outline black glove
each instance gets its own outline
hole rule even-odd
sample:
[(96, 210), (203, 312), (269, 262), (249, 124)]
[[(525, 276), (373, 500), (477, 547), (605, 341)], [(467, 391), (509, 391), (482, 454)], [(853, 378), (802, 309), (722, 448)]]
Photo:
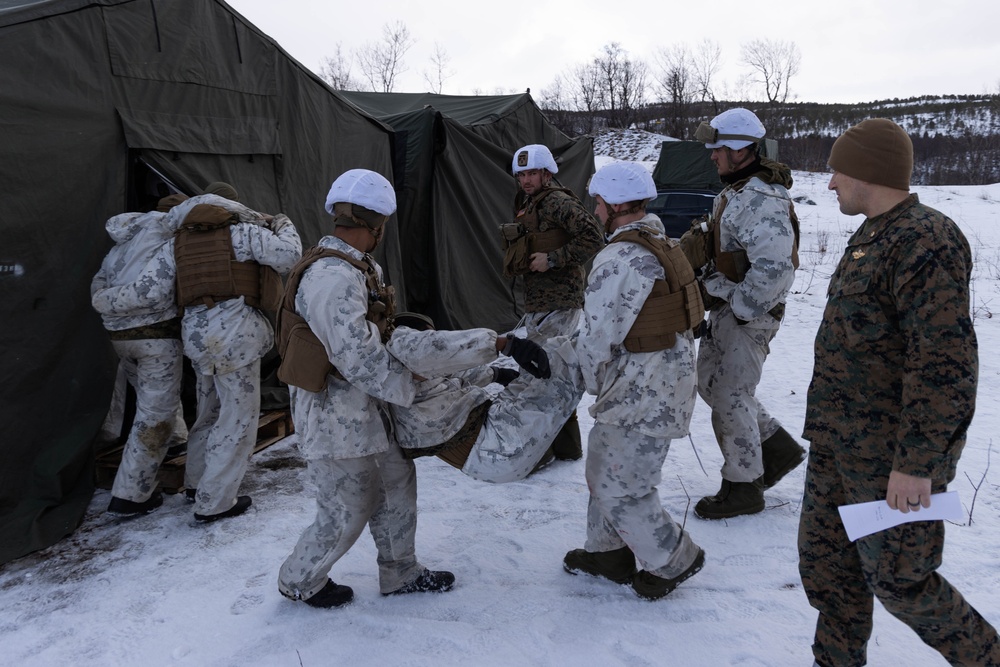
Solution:
[(496, 366), (492, 367), (493, 375), (493, 381), (505, 387), (509, 385), (509, 383), (519, 377), (520, 373), (514, 369)]
[(551, 375), (547, 353), (538, 345), (531, 341), (510, 336), (504, 349), (503, 354), (512, 358), (523, 368), (536, 377), (547, 380)]

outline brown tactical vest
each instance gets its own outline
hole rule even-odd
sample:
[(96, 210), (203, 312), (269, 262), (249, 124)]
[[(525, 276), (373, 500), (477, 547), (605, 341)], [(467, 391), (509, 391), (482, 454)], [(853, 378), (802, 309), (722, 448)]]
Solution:
[(177, 233), (175, 243), (175, 256), (177, 275), (177, 304), (181, 307), (204, 304), (211, 308), (218, 302), (242, 296), (248, 305), (262, 310), (275, 311), (280, 303), (282, 288), (280, 275), (272, 268), (253, 261), (243, 262), (236, 261), (230, 229), (231, 225), (239, 222), (238, 216), (219, 206), (200, 204), (191, 209)]
[(394, 288), (380, 282), (373, 263), (368, 256), (362, 261), (336, 250), (314, 247), (306, 251), (289, 274), (276, 320), (278, 350), (281, 360), (277, 375), (279, 380), (312, 392), (322, 391), (326, 385), (327, 376), (332, 373), (339, 378), (344, 378), (330, 361), (324, 346), (302, 317), (295, 312), (295, 298), (302, 276), (306, 269), (319, 259), (326, 257), (335, 257), (346, 261), (364, 274), (369, 301), (366, 319), (376, 325), (380, 333), (383, 343), (387, 342), (394, 328), (392, 319), (395, 311)]
[(704, 309), (699, 286), (692, 268), (681, 248), (675, 241), (655, 237), (648, 229), (634, 229), (618, 233), (611, 242), (632, 242), (642, 246), (654, 254), (664, 269), (665, 279), (656, 281), (623, 343), (628, 352), (650, 352), (672, 348), (676, 343), (676, 333), (696, 328), (702, 321)]
[(515, 221), (501, 226), (505, 254), (504, 261), (504, 275), (510, 277), (530, 273), (530, 259), (532, 254), (552, 252), (568, 243), (572, 237), (567, 231), (558, 228), (545, 231), (539, 231), (540, 222), (537, 213), (537, 208), (543, 199), (554, 192), (561, 191), (575, 198), (571, 190), (559, 187), (546, 187), (529, 204), (516, 213)]

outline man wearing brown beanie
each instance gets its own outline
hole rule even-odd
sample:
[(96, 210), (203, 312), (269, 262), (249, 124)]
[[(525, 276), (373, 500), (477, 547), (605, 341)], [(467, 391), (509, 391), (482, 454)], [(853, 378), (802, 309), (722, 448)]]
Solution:
[(971, 259), (969, 244), (953, 220), (919, 202), (908, 190), (913, 161), (912, 143), (903, 129), (887, 119), (869, 119), (847, 130), (834, 144), (828, 163), (834, 172), (828, 187), (836, 192), (842, 214), (867, 216), (850, 240), (829, 285), (827, 306), (816, 338), (814, 371), (808, 393), (804, 435), (811, 443), (798, 540), (801, 579), (811, 605), (819, 611), (813, 647), (816, 664), (823, 667), (865, 665), (875, 597), (953, 665), (1000, 665), (1000, 644), (995, 630), (937, 570), (943, 558), (944, 528), (943, 521), (913, 521), (850, 542), (837, 512), (840, 505), (886, 500), (889, 509), (907, 514), (932, 506), (931, 494), (945, 491), (954, 476), (974, 410), (978, 370), (977, 343), (969, 310)]

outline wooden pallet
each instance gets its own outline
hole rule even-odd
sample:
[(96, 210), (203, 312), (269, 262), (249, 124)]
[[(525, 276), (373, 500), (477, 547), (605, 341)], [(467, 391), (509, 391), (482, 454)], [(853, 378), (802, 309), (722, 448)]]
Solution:
[[(252, 453), (256, 453), (274, 444), (284, 438), (294, 433), (294, 427), (289, 410), (277, 410), (263, 413), (259, 418), (257, 439)], [(157, 489), (167, 493), (177, 493), (184, 490), (184, 471), (186, 460), (186, 453), (166, 460), (159, 467), (157, 479)], [(95, 468), (95, 483), (98, 488), (111, 489), (122, 457), (124, 445), (119, 445), (98, 455)]]

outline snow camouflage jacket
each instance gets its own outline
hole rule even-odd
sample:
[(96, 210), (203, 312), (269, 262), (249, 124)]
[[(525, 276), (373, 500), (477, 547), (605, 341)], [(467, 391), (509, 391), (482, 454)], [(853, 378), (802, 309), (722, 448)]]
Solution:
[[(295, 386), (290, 387), (292, 410), (297, 432), (301, 432), (303, 452), (308, 458), (354, 458), (388, 452), (389, 442), (383, 415), (387, 415), (386, 402), (409, 406), (416, 393), (416, 383), (411, 372), (389, 353), (375, 324), (366, 319), (369, 303), (365, 275), (346, 261), (335, 257), (326, 257), (318, 260), (303, 273), (295, 299), (295, 309), (325, 347), (330, 360), (344, 378), (330, 374), (322, 392), (310, 392)], [(319, 240), (319, 247), (333, 249), (361, 260), (365, 255), (337, 237), (327, 236)], [(375, 265), (381, 279), (383, 271)]]
[[(598, 423), (636, 430), (645, 435), (660, 438), (678, 438), (688, 433), (696, 396), (695, 345), (691, 331), (679, 333), (673, 348), (647, 353), (629, 353), (623, 343), (656, 280), (665, 278), (663, 268), (652, 252), (634, 243), (609, 243), (595, 258), (589, 277), (580, 332), (576, 345), (587, 392), (597, 397), (589, 412)], [(611, 239), (624, 230), (646, 227), (661, 238), (665, 236), (662, 224), (655, 215), (649, 214), (639, 221), (625, 225), (612, 234)]]
[(491, 395), (484, 388), (492, 382), (493, 374), (488, 364), (497, 359), (496, 345), (497, 333), (488, 329), (474, 329), (455, 331), (416, 331), (407, 327), (398, 327), (387, 345), (391, 354), (402, 362), (414, 373), (426, 379), (418, 382), (413, 402), (408, 406), (390, 404), (398, 442), (402, 448), (418, 448), (431, 447), (444, 443), (458, 432), (466, 422), (473, 408), (491, 399)]
[[(789, 213), (791, 202), (787, 189), (792, 183), (790, 172), (786, 166), (778, 163), (766, 163), (765, 173), (754, 176), (739, 189), (728, 186), (716, 197), (713, 209), (713, 217), (719, 224), (720, 250), (724, 252), (745, 251), (750, 265), (742, 282), (734, 283), (719, 271), (712, 271), (703, 278), (703, 284), (707, 292), (728, 302), (737, 318), (748, 322), (747, 326), (774, 327), (774, 319), (768, 312), (780, 303), (784, 302), (794, 281), (792, 255), (795, 238)], [(720, 219), (718, 214), (725, 198), (726, 204)]]
[[(204, 305), (185, 307), (182, 325), (182, 336), (184, 351), (199, 374), (207, 375), (231, 372), (244, 367), (262, 357), (274, 345), (273, 329), (265, 316), (258, 310), (246, 304), (241, 296), (221, 302), (210, 308)], [(268, 227), (263, 215), (241, 204), (213, 195), (200, 195), (191, 198), (174, 207), (167, 214), (168, 225), (176, 232), (192, 208), (200, 203), (219, 206), (238, 215), (240, 222), (231, 226), (233, 249), (237, 261), (253, 261), (272, 267), (281, 274), (286, 274), (302, 255), (301, 240), (292, 222), (284, 215), (276, 215)], [(172, 266), (176, 272), (176, 262), (171, 258)]]
[(920, 204), (916, 195), (912, 196), (885, 214), (866, 220), (850, 239), (829, 285), (827, 306), (815, 342), (815, 365), (808, 393), (804, 437), (816, 444), (845, 454), (890, 465), (893, 470), (942, 482), (952, 481), (973, 414), (978, 376), (978, 346), (970, 314), (971, 253), (967, 240), (954, 222), (936, 210)]
[(572, 236), (566, 244), (548, 254), (554, 267), (544, 272), (530, 272), (524, 275), (524, 288), (525, 312), (537, 313), (555, 310), (578, 309), (582, 307), (585, 276), (584, 266), (604, 245), (603, 233), (599, 221), (587, 211), (580, 200), (557, 189), (538, 199), (541, 192), (526, 201), (524, 208), (532, 206), (534, 202), (538, 201), (536, 213), (539, 223), (537, 231), (544, 232), (561, 228)]
[(114, 216), (107, 221), (106, 229), (116, 244), (105, 258), (91, 285), (92, 305), (101, 316), (105, 328), (110, 331), (120, 331), (167, 321), (180, 315), (175, 302), (175, 274), (172, 261), (167, 257), (173, 253), (173, 232), (166, 223), (166, 213), (153, 211), (146, 213), (125, 213)]

